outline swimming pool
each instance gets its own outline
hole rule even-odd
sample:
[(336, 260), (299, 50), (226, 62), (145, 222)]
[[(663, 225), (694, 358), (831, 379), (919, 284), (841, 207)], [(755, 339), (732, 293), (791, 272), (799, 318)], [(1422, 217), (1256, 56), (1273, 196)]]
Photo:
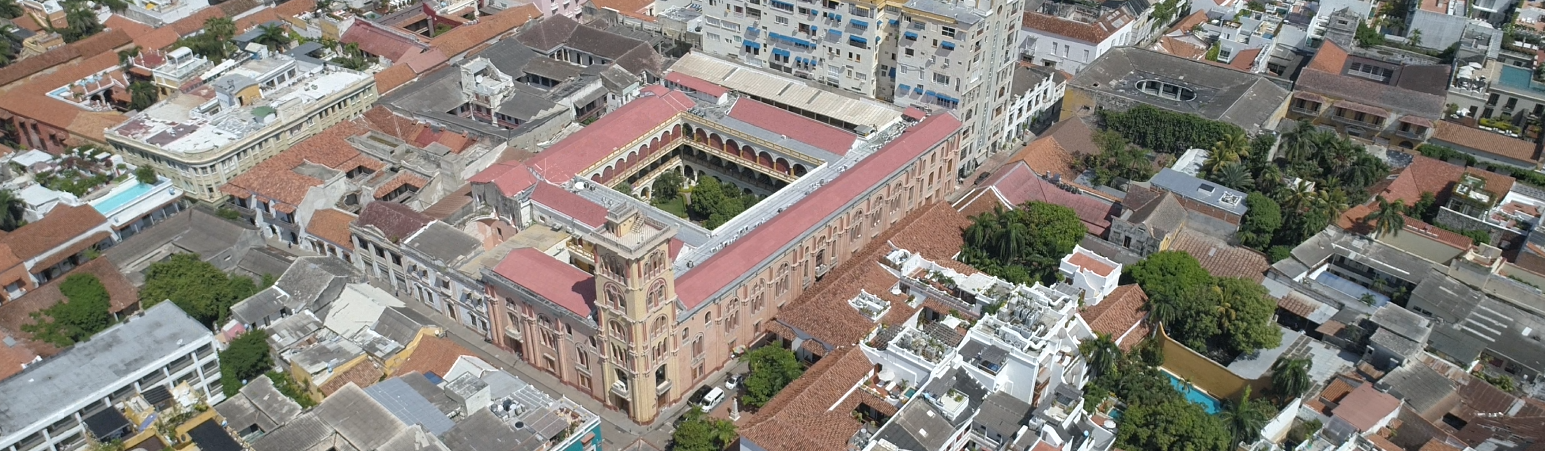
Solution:
[(1194, 387), (1167, 371), (1161, 371), (1170, 381), (1173, 386), (1184, 395), (1187, 400), (1202, 406), (1209, 415), (1216, 414), (1222, 410), (1222, 406), (1219, 401), (1202, 391)]
[(137, 181), (131, 180), (128, 187), (110, 196), (99, 200), (91, 206), (103, 215), (108, 214), (118, 209), (153, 190), (154, 186), (141, 183)]

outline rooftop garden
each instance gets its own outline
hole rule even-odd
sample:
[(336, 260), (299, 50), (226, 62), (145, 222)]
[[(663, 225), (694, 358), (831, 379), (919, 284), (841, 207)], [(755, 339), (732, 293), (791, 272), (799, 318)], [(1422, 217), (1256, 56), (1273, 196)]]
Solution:
[(1017, 284), (1031, 285), (1037, 282), (1051, 283), (1056, 280), (1060, 259), (1068, 254), (1087, 232), (1083, 224), (1074, 211), (1068, 207), (1042, 202), (1030, 202), (1016, 209), (987, 212), (972, 218), (973, 223), (962, 232), (965, 243), (960, 256), (961, 261), (996, 277)]
[(1166, 333), (1177, 341), (1215, 361), (1226, 365), (1238, 356), (1259, 350), (1273, 348), (1281, 344), (1281, 330), (1273, 321), (1276, 305), (1268, 296), (1264, 287), (1248, 279), (1212, 277), (1190, 254), (1179, 251), (1160, 251), (1127, 268), (1122, 275), (1139, 284), (1150, 297), (1148, 307), (1151, 321), (1163, 325)]
[(127, 166), (116, 165), (110, 160), (111, 154), (95, 146), (88, 145), (76, 148), (47, 162), (28, 168), (23, 168), (15, 162), (11, 168), (19, 173), (31, 170), (37, 183), (52, 190), (67, 192), (81, 198), (115, 180), (128, 177)]

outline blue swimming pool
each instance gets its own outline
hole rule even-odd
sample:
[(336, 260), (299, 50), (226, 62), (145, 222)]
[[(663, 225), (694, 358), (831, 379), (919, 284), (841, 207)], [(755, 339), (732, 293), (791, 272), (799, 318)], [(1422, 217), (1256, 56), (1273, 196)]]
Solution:
[(1202, 391), (1191, 386), (1171, 373), (1165, 371), (1163, 373), (1170, 381), (1173, 386), (1184, 395), (1187, 400), (1202, 406), (1208, 414), (1216, 414), (1222, 410), (1222, 406), (1219, 401)]
[(107, 214), (152, 191), (155, 187), (131, 180), (129, 187), (110, 196), (99, 200), (91, 206), (100, 213)]

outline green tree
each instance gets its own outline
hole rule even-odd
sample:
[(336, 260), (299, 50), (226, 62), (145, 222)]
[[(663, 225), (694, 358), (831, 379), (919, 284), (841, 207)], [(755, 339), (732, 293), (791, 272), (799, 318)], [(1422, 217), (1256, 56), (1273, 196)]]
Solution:
[(1303, 358), (1285, 358), (1276, 362), (1272, 368), (1271, 383), (1273, 393), (1284, 400), (1298, 398), (1308, 391), (1313, 383), (1308, 373), (1313, 361)]
[[(15, 52), (12, 44), (9, 39), (0, 39), (0, 67), (9, 65), (12, 61)], [(0, 30), (9, 31), (8, 26), (0, 27)]]
[(33, 323), (22, 326), (23, 331), (33, 334), (34, 338), (62, 347), (86, 340), (96, 333), (105, 329), (113, 323), (113, 318), (110, 312), (110, 296), (107, 290), (95, 276), (90, 274), (76, 274), (67, 277), (58, 287), (67, 300), (32, 314)]
[(685, 178), (678, 172), (673, 169), (662, 174), (655, 179), (650, 186), (651, 190), (650, 194), (652, 198), (665, 200), (679, 197), (681, 188), (685, 185)]
[(987, 212), (973, 218), (972, 224), (963, 231), (964, 246), (961, 260), (998, 277), (1018, 283), (1048, 282), (1056, 278), (1058, 264), (1088, 232), (1072, 208), (1041, 202), (1029, 202), (1016, 209)]
[(159, 178), (154, 168), (147, 165), (145, 166), (141, 166), (134, 171), (137, 182), (147, 185), (154, 185), (159, 183)]
[(687, 212), (692, 219), (702, 221), (705, 228), (714, 229), (738, 215), (751, 205), (755, 203), (755, 199), (748, 195), (744, 195), (733, 185), (724, 184), (714, 177), (703, 177), (691, 191), (690, 201), (687, 205)]
[(239, 276), (229, 276), (211, 264), (203, 261), (193, 254), (176, 254), (165, 260), (151, 264), (145, 271), (145, 283), (140, 289), (140, 300), (145, 309), (164, 300), (171, 300), (192, 317), (207, 325), (223, 322), (228, 316), (230, 306), (258, 292), (256, 285), (252, 279)]
[(14, 19), (22, 16), (25, 12), (17, 0), (0, 0), (0, 18), (8, 19)]
[[(1122, 449), (1200, 451), (1224, 451), (1229, 449), (1231, 436), (1218, 419), (1209, 415), (1198, 405), (1176, 397), (1172, 397), (1161, 403), (1129, 405), (1117, 430), (1116, 447)], [(1166, 387), (1173, 394), (1175, 389)]]
[(721, 451), (733, 443), (738, 435), (734, 423), (727, 420), (709, 417), (698, 407), (694, 407), (684, 414), (684, 419), (672, 434), (670, 450), (679, 451)]
[(1242, 163), (1243, 159), (1249, 156), (1250, 148), (1250, 143), (1243, 133), (1225, 136), (1211, 145), (1209, 159), (1204, 163), (1209, 172), (1216, 172), (1226, 165)]
[(1242, 163), (1228, 163), (1219, 168), (1219, 170), (1213, 173), (1213, 180), (1230, 188), (1244, 191), (1253, 188), (1254, 180), (1249, 171)]
[(804, 368), (792, 351), (776, 346), (763, 346), (746, 354), (745, 358), (748, 362), (750, 371), (745, 381), (746, 393), (744, 400), (747, 405), (759, 407), (764, 405), (783, 388), (803, 374)]
[(273, 369), (274, 364), (267, 341), (267, 332), (261, 329), (255, 329), (242, 334), (234, 339), (226, 350), (221, 352), (219, 356), (224, 393), (228, 396), (234, 396), (247, 381), (265, 374)]
[(1199, 116), (1162, 110), (1148, 105), (1139, 105), (1126, 111), (1100, 110), (1099, 116), (1105, 129), (1118, 133), (1133, 143), (1141, 147), (1167, 153), (1183, 152), (1191, 148), (1209, 146), (1230, 135), (1243, 134), (1243, 129), (1228, 123), (1208, 120)]
[(1271, 412), (1269, 407), (1259, 402), (1251, 402), (1250, 397), (1250, 387), (1246, 386), (1243, 395), (1239, 401), (1230, 400), (1225, 402), (1223, 410), (1217, 414), (1225, 429), (1232, 437), (1231, 443), (1253, 443), (1260, 435), (1261, 431), (1269, 421)]
[(1383, 33), (1379, 31), (1375, 28), (1367, 25), (1366, 21), (1361, 21), (1357, 27), (1354, 38), (1357, 46), (1366, 48), (1383, 45), (1385, 40)]
[(266, 24), (259, 27), (260, 34), (252, 41), (265, 46), (271, 51), (277, 51), (289, 45), (292, 40), (287, 29), (282, 26), (273, 24)]
[(0, 230), (10, 232), (15, 230), (26, 224), (24, 217), (25, 213), (26, 205), (14, 192), (8, 189), (0, 190)]
[(1102, 374), (1116, 370), (1119, 362), (1123, 357), (1121, 350), (1108, 334), (1097, 334), (1096, 339), (1084, 341), (1080, 345), (1080, 349), (1091, 370), (1091, 377), (1098, 377)]
[(315, 406), (317, 403), (298, 382), (293, 379), (289, 373), (281, 371), (270, 371), (265, 374), (273, 383), (277, 391), (296, 402), (303, 409)]
[(1215, 279), (1213, 291), (1215, 295), (1213, 302), (1219, 324), (1220, 335), (1219, 340), (1226, 349), (1236, 354), (1250, 353), (1260, 349), (1269, 349), (1280, 345), (1282, 337), (1280, 327), (1272, 320), (1276, 307), (1263, 286), (1248, 279), (1228, 277)]
[(1381, 236), (1386, 234), (1397, 235), (1404, 228), (1405, 208), (1402, 200), (1391, 202), (1387, 201), (1383, 196), (1377, 196), (1377, 204), (1373, 211), (1366, 215), (1363, 219), (1374, 227), (1373, 233)]
[(103, 27), (97, 18), (96, 14), (87, 4), (84, 0), (75, 0), (64, 3), (66, 28), (58, 31), (67, 43), (73, 43), (102, 31)]
[(1279, 149), (1281, 152), (1280, 157), (1292, 161), (1299, 161), (1307, 159), (1312, 155), (1313, 149), (1311, 139), (1318, 130), (1312, 123), (1306, 120), (1300, 120), (1292, 129), (1283, 135)]
[(1419, 200), (1412, 205), (1409, 210), (1410, 215), (1425, 222), (1433, 222), (1438, 212), (1438, 205), (1435, 196), (1432, 192), (1423, 192)]
[(1124, 276), (1128, 276), (1136, 283), (1154, 300), (1173, 300), (1182, 297), (1193, 287), (1210, 285), (1212, 277), (1192, 255), (1182, 251), (1169, 250), (1155, 253), (1124, 270)]
[(129, 105), (129, 109), (138, 111), (142, 111), (154, 105), (159, 99), (159, 93), (157, 88), (151, 83), (143, 81), (133, 81), (128, 88), (131, 100)]
[(1283, 220), (1280, 207), (1277, 203), (1268, 197), (1258, 192), (1251, 192), (1245, 200), (1248, 210), (1242, 221), (1241, 229), (1238, 235), (1242, 243), (1259, 249), (1269, 246), (1277, 229), (1281, 227)]
[(1094, 134), (1093, 139), (1097, 147), (1101, 150), (1099, 154), (1083, 156), (1084, 166), (1094, 169), (1094, 182), (1099, 185), (1107, 185), (1117, 178), (1123, 178), (1129, 180), (1145, 180), (1151, 177), (1154, 172), (1152, 163), (1143, 149), (1133, 146), (1119, 134), (1111, 131), (1101, 131)]

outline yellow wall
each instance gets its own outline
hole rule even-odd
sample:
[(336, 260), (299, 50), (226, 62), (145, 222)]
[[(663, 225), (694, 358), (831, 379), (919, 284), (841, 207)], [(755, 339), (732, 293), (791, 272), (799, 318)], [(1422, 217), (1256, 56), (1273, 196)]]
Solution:
[(436, 328), (422, 328), (410, 343), (402, 350), (384, 362), (384, 369), (386, 377), (394, 377), (401, 366), (407, 359), (411, 357), (422, 340), (427, 335), (434, 335), (440, 331)]
[(1270, 377), (1266, 376), (1256, 380), (1246, 380), (1236, 375), (1223, 366), (1213, 361), (1168, 337), (1160, 328), (1160, 336), (1164, 357), (1163, 369), (1170, 372), (1220, 400), (1237, 398), (1242, 394), (1246, 386), (1252, 387), (1252, 397), (1260, 397), (1270, 386)]

